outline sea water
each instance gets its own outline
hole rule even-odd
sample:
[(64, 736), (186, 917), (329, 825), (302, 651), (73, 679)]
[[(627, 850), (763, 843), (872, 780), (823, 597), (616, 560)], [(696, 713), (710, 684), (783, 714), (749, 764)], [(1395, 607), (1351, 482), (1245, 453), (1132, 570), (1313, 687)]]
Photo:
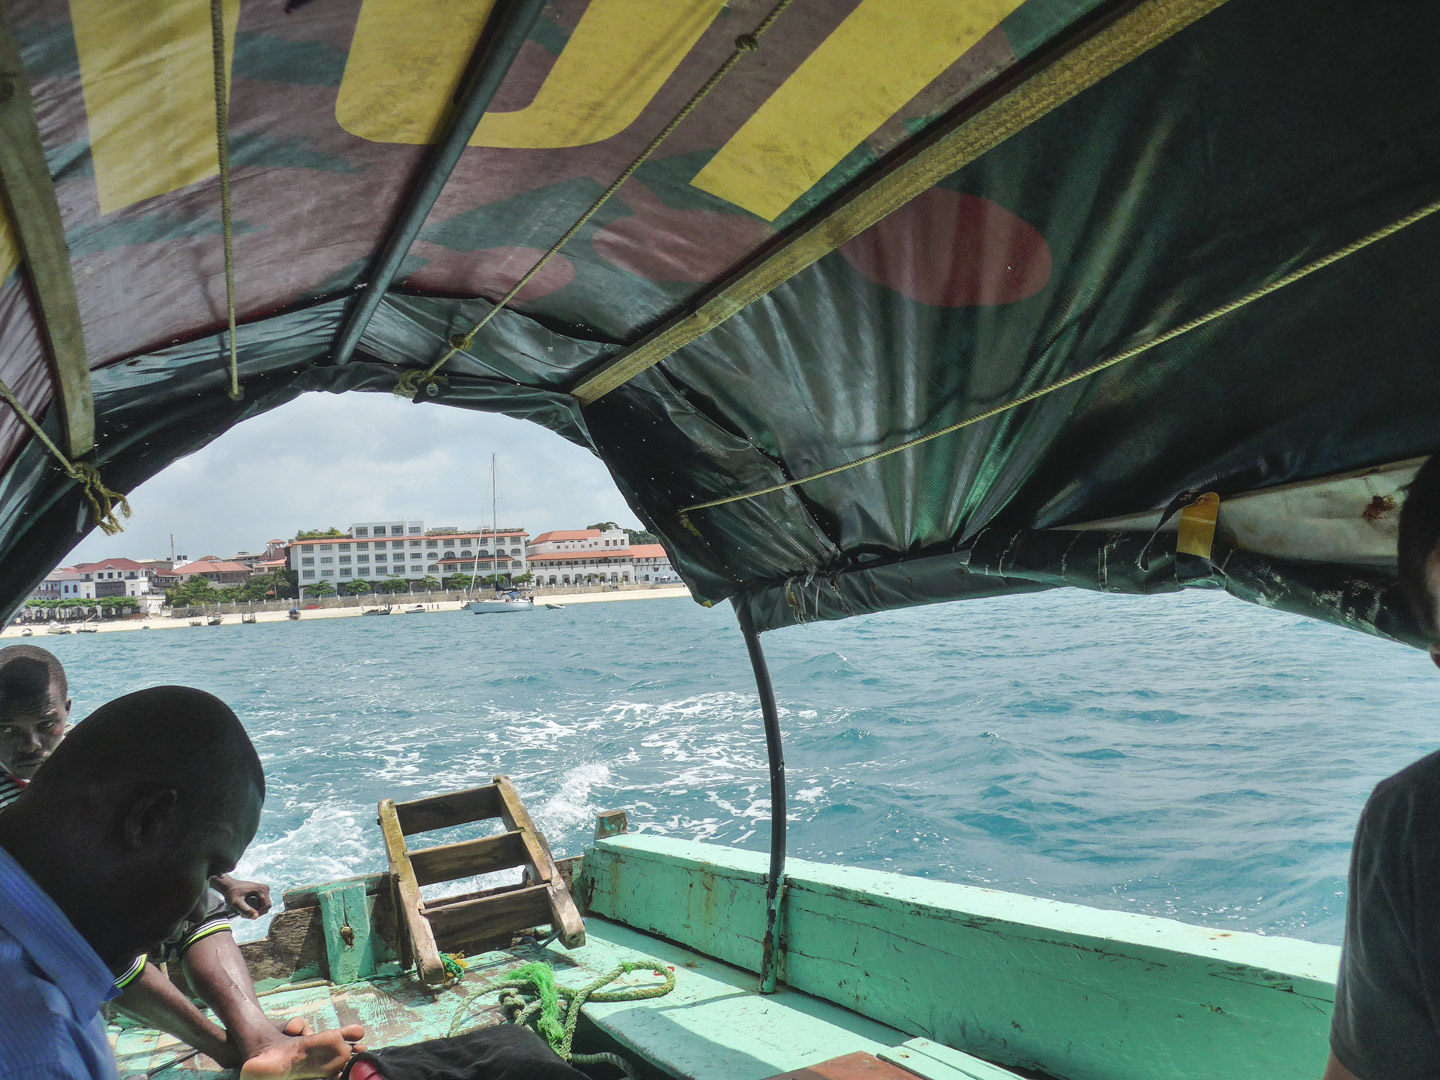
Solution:
[[(1421, 652), (1210, 593), (1144, 598), (1062, 591), (909, 610), (779, 630), (763, 637), (783, 716), (791, 855), (1171, 917), (1196, 924), (1339, 942), (1348, 852), (1357, 814), (1373, 783), (1440, 744), (1440, 675)], [(269, 791), (259, 832), (237, 871), (281, 889), (383, 869), (385, 860), (374, 805), (475, 786), (508, 773), (558, 855), (579, 853), (600, 810), (626, 809), (633, 830), (765, 850), (769, 839), (766, 749), (753, 681), (732, 612), (676, 599), (646, 599), (495, 616), (451, 612), (43, 638), (67, 665), (78, 718), (120, 693), (166, 682), (195, 685), (223, 697), (243, 718), (265, 765)]]

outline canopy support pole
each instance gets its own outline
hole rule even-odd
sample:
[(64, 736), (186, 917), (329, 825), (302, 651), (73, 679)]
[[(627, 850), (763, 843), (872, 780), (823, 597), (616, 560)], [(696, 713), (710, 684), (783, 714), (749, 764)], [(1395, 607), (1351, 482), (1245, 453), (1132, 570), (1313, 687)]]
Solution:
[(775, 992), (779, 955), (782, 940), (781, 911), (784, 889), (787, 831), (785, 768), (776, 701), (767, 663), (756, 631), (746, 608), (737, 604), (735, 609), (756, 681), (765, 730), (771, 801), (770, 862), (766, 888), (766, 916), (760, 974), (760, 992), (766, 994)]
[(492, 25), (485, 26), (477, 49), (473, 79), (461, 94), (447, 126), (409, 194), (401, 214), (386, 239), (364, 289), (345, 320), (332, 351), (332, 361), (339, 366), (349, 362), (365, 330), (385, 296), (424, 223), (545, 5), (545, 0), (511, 0), (497, 11)]
[(61, 216), (17, 42), (0, 8), (0, 192), (19, 243), (24, 266), (31, 283), (54, 380), (55, 397), (63, 412), (60, 445), (72, 460), (86, 456), (94, 447), (94, 410), (88, 362), (79, 308)]

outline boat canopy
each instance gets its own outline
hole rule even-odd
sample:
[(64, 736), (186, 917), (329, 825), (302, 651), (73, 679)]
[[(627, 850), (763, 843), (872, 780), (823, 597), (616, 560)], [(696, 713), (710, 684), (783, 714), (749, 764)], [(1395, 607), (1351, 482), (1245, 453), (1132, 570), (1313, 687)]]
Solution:
[(403, 393), (419, 408), (456, 407), (526, 417), (595, 452), (700, 602), (734, 601), (758, 629), (949, 599), (1069, 586), (1145, 594), (1201, 586), (1413, 643), (1419, 635), (1393, 591), (1396, 509), (1416, 465), (1440, 442), (1440, 320), (1434, 252), (1440, 243), (1440, 5), (1410, 0), (1368, 5), (1326, 0), (664, 0), (358, 0), (0, 0), (0, 381), (0, 605), (10, 611), (127, 490), (241, 422), (311, 391)]

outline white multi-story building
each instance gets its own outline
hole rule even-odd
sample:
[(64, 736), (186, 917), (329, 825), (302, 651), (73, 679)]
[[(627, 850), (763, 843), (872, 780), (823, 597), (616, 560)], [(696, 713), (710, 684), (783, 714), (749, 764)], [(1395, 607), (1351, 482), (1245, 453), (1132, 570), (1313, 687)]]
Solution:
[(635, 544), (629, 548), (634, 568), (634, 580), (639, 583), (649, 583), (654, 584), (680, 582), (680, 579), (671, 566), (668, 555), (661, 544)]
[(535, 584), (545, 586), (602, 583), (628, 583), (634, 580), (627, 534), (621, 529), (612, 530), (585, 529), (550, 531), (537, 536), (529, 548), (528, 557)]
[(423, 521), (387, 521), (354, 523), (345, 536), (292, 541), (288, 546), (290, 568), (296, 572), (301, 587), (327, 580), (336, 587), (359, 579), (373, 583), (398, 577), (411, 583), (429, 576), (441, 581), (455, 573), (477, 574), (482, 578), (496, 575), (510, 582), (527, 572), (526, 530), (514, 528), (464, 531), (451, 528), (427, 530)]

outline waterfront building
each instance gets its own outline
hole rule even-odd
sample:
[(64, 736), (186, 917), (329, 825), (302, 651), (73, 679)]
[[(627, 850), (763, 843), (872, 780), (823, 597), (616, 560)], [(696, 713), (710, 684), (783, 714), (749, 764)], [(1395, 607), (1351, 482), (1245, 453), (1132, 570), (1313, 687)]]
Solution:
[(291, 541), (288, 547), (289, 567), (297, 573), (301, 587), (328, 579), (336, 588), (357, 580), (368, 580), (371, 584), (397, 577), (412, 583), (429, 576), (441, 581), (456, 573), (476, 573), (482, 578), (495, 574), (510, 582), (526, 573), (526, 530), (517, 528), (462, 530), (450, 526), (427, 530), (423, 521), (355, 522), (344, 536)]
[(680, 582), (679, 578), (673, 569), (663, 545), (657, 544), (632, 544), (629, 549), (634, 568), (634, 580), (638, 583), (648, 583), (655, 584)]
[(50, 573), (33, 595), (35, 599), (86, 600), (118, 596), (141, 597), (158, 592), (155, 582), (156, 572), (139, 562), (124, 557), (95, 562), (78, 564), (72, 567), (62, 567)]
[(181, 582), (187, 582), (195, 578), (203, 578), (218, 588), (242, 585), (248, 580), (252, 572), (250, 567), (233, 561), (222, 560), (215, 556), (205, 556), (200, 559), (174, 567), (171, 573)]
[(622, 529), (606, 530), (585, 529), (552, 531), (538, 535), (529, 547), (528, 558), (535, 584), (545, 586), (596, 583), (622, 584), (636, 581), (627, 533)]

